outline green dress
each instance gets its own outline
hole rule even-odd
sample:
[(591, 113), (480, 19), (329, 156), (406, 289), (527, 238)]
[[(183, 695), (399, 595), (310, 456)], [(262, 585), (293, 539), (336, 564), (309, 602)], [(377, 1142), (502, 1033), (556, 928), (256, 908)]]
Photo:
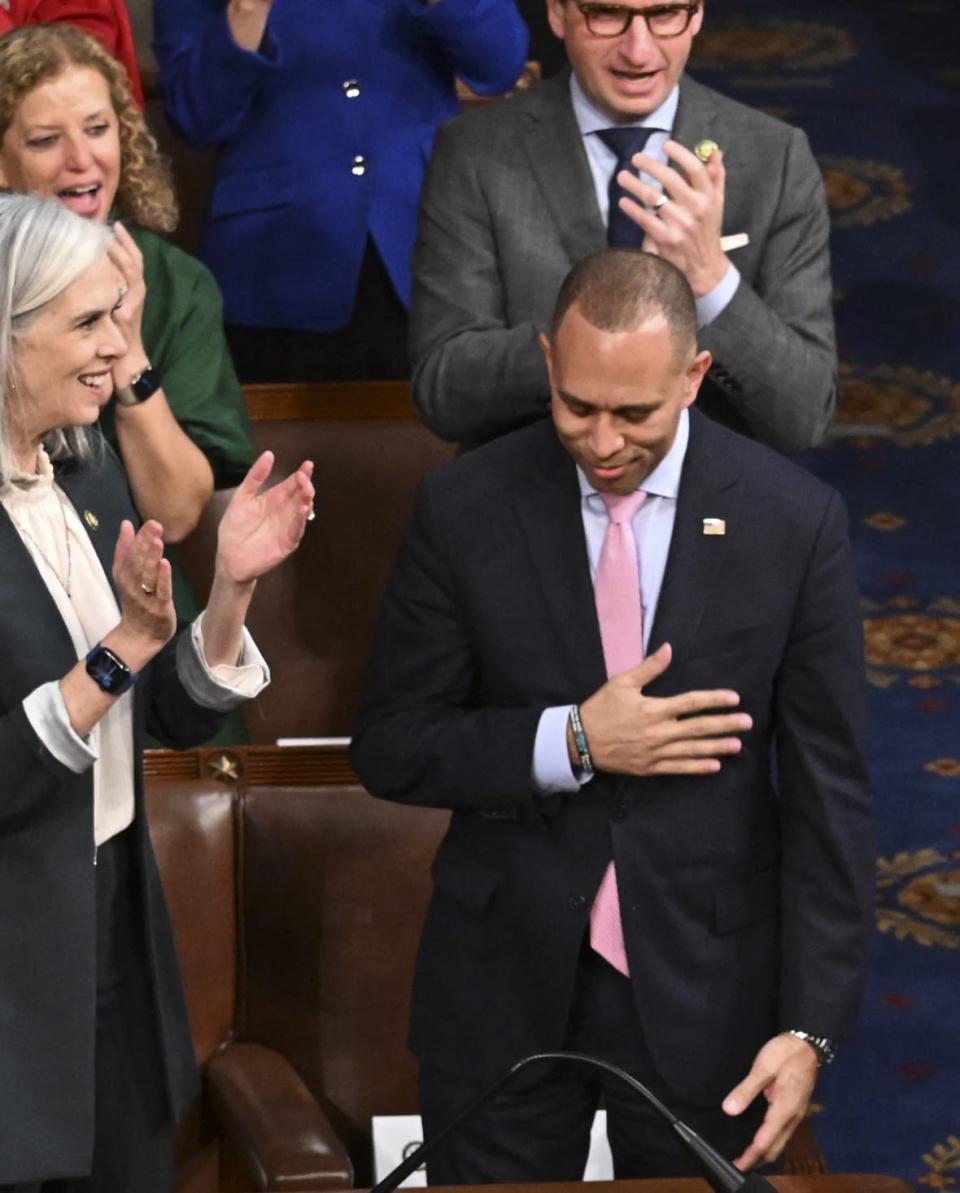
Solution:
[[(170, 409), (189, 438), (201, 449), (210, 464), (217, 490), (239, 484), (254, 459), (254, 451), (244, 397), (234, 369), (223, 331), (221, 294), (207, 266), (149, 230), (125, 224), (143, 255), (146, 296), (142, 326), (144, 350), (158, 375)], [(180, 620), (192, 620), (201, 608), (176, 560), (175, 550), (167, 549), (173, 568), (175, 606)], [(214, 740), (221, 745), (246, 740), (241, 718), (234, 712)], [(118, 448), (112, 402), (102, 413), (99, 425), (113, 447)]]

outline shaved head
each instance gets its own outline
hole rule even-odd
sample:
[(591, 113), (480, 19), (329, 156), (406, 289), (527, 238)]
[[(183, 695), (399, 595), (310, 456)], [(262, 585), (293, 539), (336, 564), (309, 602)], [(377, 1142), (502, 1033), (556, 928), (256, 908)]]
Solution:
[(603, 250), (586, 258), (573, 267), (561, 286), (550, 327), (550, 337), (555, 339), (566, 314), (574, 306), (585, 320), (598, 330), (610, 332), (633, 331), (660, 315), (665, 319), (678, 359), (685, 358), (696, 351), (696, 312), (694, 296), (683, 274), (660, 257), (637, 250), (620, 248)]

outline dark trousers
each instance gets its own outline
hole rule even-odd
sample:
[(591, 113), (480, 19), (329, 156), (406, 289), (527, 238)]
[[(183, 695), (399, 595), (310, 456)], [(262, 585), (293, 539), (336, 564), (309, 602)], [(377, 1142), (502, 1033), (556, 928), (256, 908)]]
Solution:
[(327, 332), (226, 325), (226, 335), (238, 376), (242, 383), (293, 382), (356, 380), (401, 380), (409, 377), (407, 342), (407, 313), (395, 291), (373, 242), (368, 239), (352, 315), (345, 327)]
[[(429, 1185), (570, 1181), (582, 1180), (593, 1116), (602, 1099), (606, 1104), (608, 1136), (617, 1179), (702, 1175), (666, 1122), (620, 1080), (570, 1064), (530, 1068), (427, 1161)], [(590, 1054), (622, 1067), (654, 1093), (672, 1111), (731, 1160), (740, 1154), (759, 1126), (766, 1104), (762, 1099), (737, 1119), (731, 1119), (718, 1108), (689, 1107), (676, 1101), (657, 1072), (643, 1039), (630, 982), (585, 946), (578, 971), (576, 990), (564, 1050)], [(425, 1139), (430, 1140), (466, 1105), (481, 1092), (483, 1086), (428, 1066), (420, 1067), (420, 1097)]]
[(164, 1084), (151, 995), (143, 958), (142, 917), (139, 913), (136, 867), (129, 829), (99, 847), (97, 871), (97, 1007), (95, 1069), (95, 1130), (91, 1173), (76, 1176), (0, 1186), (0, 1193), (171, 1193), (173, 1186), (172, 1138), (173, 1126)]

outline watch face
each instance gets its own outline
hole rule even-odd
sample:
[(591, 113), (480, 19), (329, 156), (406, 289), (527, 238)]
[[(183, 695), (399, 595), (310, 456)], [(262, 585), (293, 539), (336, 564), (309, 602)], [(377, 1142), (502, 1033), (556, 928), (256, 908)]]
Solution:
[(130, 670), (119, 658), (105, 647), (95, 647), (86, 657), (86, 671), (103, 691), (112, 694), (122, 694), (132, 683), (134, 678)]
[(159, 378), (152, 368), (148, 367), (132, 382), (130, 387), (139, 402), (144, 401), (153, 395), (160, 386)]

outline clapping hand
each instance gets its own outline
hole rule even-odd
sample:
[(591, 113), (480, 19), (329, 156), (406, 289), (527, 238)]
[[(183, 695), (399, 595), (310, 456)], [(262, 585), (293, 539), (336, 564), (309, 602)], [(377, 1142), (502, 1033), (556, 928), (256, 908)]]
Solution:
[(673, 140), (665, 142), (664, 151), (676, 169), (645, 154), (636, 154), (632, 160), (634, 167), (658, 181), (661, 189), (651, 186), (624, 169), (616, 177), (623, 189), (636, 198), (621, 198), (620, 207), (646, 232), (642, 249), (664, 257), (684, 273), (696, 297), (702, 297), (721, 281), (729, 266), (721, 241), (725, 186), (725, 176), (722, 151), (716, 149), (705, 164), (692, 152)]
[(313, 462), (306, 461), (282, 482), (262, 491), (274, 463), (273, 452), (265, 451), (256, 461), (237, 489), (220, 522), (216, 566), (217, 575), (235, 584), (247, 584), (268, 572), (290, 555), (298, 546), (313, 506), (314, 488), (311, 481)]
[(114, 644), (125, 661), (138, 671), (172, 638), (176, 628), (176, 617), (172, 593), (171, 563), (163, 557), (163, 529), (159, 521), (147, 520), (136, 532), (130, 520), (123, 520), (114, 553), (112, 573), (121, 609), (121, 620), (114, 637)]

